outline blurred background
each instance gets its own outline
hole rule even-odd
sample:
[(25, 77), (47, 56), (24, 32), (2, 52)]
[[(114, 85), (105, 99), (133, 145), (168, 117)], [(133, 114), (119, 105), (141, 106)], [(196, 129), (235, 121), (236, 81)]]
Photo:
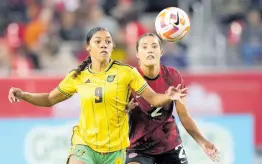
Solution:
[[(147, 32), (155, 32), (154, 21), (157, 14), (166, 7), (175, 6), (179, 7), (186, 11), (191, 19), (191, 31), (185, 39), (177, 43), (164, 43), (165, 53), (161, 60), (162, 64), (175, 67), (181, 72), (185, 82), (189, 88), (187, 99), (188, 108), (200, 127), (205, 136), (217, 145), (221, 153), (221, 164), (262, 164), (262, 25), (261, 18), (262, 0), (105, 0), (0, 0), (0, 88), (2, 95), (0, 99), (0, 146), (0, 163), (11, 164), (51, 164), (64, 163), (70, 146), (70, 139), (73, 127), (77, 122), (79, 111), (78, 95), (51, 108), (38, 108), (23, 102), (16, 104), (10, 104), (7, 99), (8, 87), (15, 86), (31, 92), (47, 92), (56, 87), (67, 72), (77, 67), (88, 55), (84, 47), (85, 34), (93, 27), (102, 26), (109, 29), (117, 46), (112, 55), (113, 59), (136, 66), (137, 62), (135, 55), (135, 43), (139, 36)], [(181, 127), (181, 133), (190, 163), (199, 164), (205, 164), (212, 163)]]

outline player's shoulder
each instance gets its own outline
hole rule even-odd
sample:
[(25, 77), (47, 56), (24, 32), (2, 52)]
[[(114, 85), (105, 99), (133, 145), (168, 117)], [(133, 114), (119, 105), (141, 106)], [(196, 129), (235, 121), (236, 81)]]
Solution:
[(77, 76), (76, 74), (77, 70), (75, 69), (74, 69), (70, 71), (66, 74), (65, 79), (76, 81), (79, 81), (82, 77), (84, 75), (84, 71), (81, 71)]
[(179, 75), (180, 77), (180, 72), (176, 69), (173, 67), (161, 65), (161, 71), (164, 72), (168, 72), (166, 73), (173, 75), (171, 76), (175, 76)]
[(113, 63), (113, 67), (117, 67), (124, 70), (128, 70), (126, 71), (131, 70), (135, 68), (129, 65), (116, 60), (114, 60)]
[(75, 75), (76, 71), (75, 69), (70, 71), (65, 75), (65, 78), (70, 78), (75, 79)]

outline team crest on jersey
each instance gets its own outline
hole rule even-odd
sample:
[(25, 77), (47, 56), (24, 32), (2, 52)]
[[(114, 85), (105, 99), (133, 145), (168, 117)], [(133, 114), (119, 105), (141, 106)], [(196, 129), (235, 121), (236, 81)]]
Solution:
[(110, 83), (114, 81), (116, 75), (108, 75), (107, 79), (107, 83), (108, 81)]

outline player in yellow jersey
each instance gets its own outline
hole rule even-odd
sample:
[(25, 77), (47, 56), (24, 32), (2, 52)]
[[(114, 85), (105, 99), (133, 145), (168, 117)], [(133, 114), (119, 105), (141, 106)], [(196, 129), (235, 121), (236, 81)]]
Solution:
[(69, 73), (60, 83), (57, 88), (48, 93), (31, 93), (23, 91), (18, 88), (11, 88), (8, 97), (10, 102), (17, 102), (21, 99), (34, 105), (46, 107), (56, 104), (69, 98), (75, 93), (79, 94), (81, 105), (81, 110), (79, 123), (74, 129), (72, 140), (73, 150), (68, 161), (69, 164), (123, 164), (125, 160), (125, 149), (129, 146), (128, 125), (128, 115), (125, 110), (132, 89), (140, 96), (143, 97), (146, 101), (154, 106), (161, 106), (169, 101), (176, 100), (180, 101), (180, 98), (186, 96), (185, 91), (188, 89), (183, 89), (171, 87), (167, 90), (166, 94), (157, 94), (148, 86), (146, 82), (136, 69), (116, 61), (110, 60), (111, 53), (114, 46), (111, 35), (106, 28), (97, 27), (89, 31), (86, 38), (86, 48), (90, 55), (77, 69)]

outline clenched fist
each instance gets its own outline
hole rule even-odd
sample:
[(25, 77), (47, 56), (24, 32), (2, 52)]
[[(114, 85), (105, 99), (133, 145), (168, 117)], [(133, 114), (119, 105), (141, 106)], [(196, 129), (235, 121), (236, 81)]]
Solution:
[(21, 99), (23, 95), (23, 91), (19, 88), (17, 88), (11, 87), (9, 91), (8, 98), (11, 103), (14, 102), (19, 102), (19, 99)]

